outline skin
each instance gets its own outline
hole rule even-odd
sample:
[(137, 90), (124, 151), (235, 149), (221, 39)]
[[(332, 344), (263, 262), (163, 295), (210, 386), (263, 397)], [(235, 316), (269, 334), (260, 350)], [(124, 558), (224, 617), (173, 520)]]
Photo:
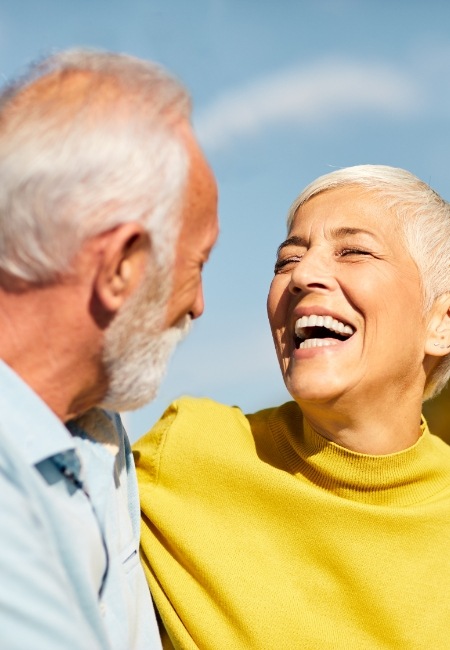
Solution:
[[(379, 197), (356, 186), (348, 186), (317, 194), (298, 209), (286, 242), (280, 247), (275, 274), (268, 297), (268, 314), (282, 374), (288, 390), (312, 426), (324, 437), (354, 451), (370, 454), (388, 454), (405, 449), (416, 442), (420, 434), (419, 426), (423, 392), (427, 375), (443, 353), (433, 344), (445, 335), (450, 340), (448, 329), (448, 302), (437, 301), (430, 313), (424, 315), (419, 272), (395, 225), (395, 217), (382, 207)], [(299, 317), (312, 314), (331, 315), (356, 330), (349, 339), (330, 346), (296, 350), (294, 339), (294, 324)]]
[[(0, 287), (0, 325), (2, 332), (0, 343), (0, 355), (48, 405), (62, 421), (67, 421), (101, 402), (107, 388), (107, 380), (103, 370), (102, 357), (104, 334), (115, 315), (140, 285), (151, 260), (151, 243), (145, 230), (139, 222), (130, 222), (87, 240), (73, 261), (71, 273), (54, 284), (43, 287), (10, 284), (7, 290)], [(177, 260), (174, 271), (174, 282), (167, 313), (166, 328), (188, 314), (195, 319), (203, 312), (201, 270), (217, 237), (217, 193), (214, 179), (187, 123), (183, 122), (173, 128), (179, 128), (191, 157), (190, 173), (187, 186), (181, 228), (177, 242)]]
[(204, 311), (204, 301), (202, 283), (202, 270), (217, 239), (219, 230), (217, 211), (217, 187), (213, 174), (198, 145), (191, 130), (187, 125), (183, 124), (181, 129), (190, 154), (191, 162), (188, 184), (182, 216), (182, 223), (176, 249), (172, 292), (168, 305), (165, 326), (170, 327), (177, 323), (184, 315), (189, 314), (192, 319), (198, 318)]

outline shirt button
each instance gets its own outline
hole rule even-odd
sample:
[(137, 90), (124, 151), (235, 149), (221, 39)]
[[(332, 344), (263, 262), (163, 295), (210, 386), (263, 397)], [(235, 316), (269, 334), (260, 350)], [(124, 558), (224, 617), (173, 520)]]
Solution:
[(106, 607), (105, 603), (101, 602), (100, 605), (100, 611), (103, 618), (106, 614)]

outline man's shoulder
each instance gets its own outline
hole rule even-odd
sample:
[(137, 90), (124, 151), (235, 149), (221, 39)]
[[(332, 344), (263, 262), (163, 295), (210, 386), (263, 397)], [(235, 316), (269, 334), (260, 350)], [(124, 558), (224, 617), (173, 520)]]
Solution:
[(9, 433), (6, 434), (0, 422), (0, 482), (8, 481), (19, 485), (25, 481), (27, 476), (33, 475), (33, 471), (31, 466), (24, 458), (21, 450), (19, 446), (15, 444), (13, 439)]

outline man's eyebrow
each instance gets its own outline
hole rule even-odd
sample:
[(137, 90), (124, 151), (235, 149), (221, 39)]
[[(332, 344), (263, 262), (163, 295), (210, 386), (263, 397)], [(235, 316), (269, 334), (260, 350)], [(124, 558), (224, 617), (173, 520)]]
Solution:
[(301, 237), (297, 236), (291, 236), (284, 241), (278, 246), (277, 251), (277, 255), (279, 255), (283, 248), (285, 248), (289, 246), (303, 246), (303, 247), (307, 245), (305, 240)]

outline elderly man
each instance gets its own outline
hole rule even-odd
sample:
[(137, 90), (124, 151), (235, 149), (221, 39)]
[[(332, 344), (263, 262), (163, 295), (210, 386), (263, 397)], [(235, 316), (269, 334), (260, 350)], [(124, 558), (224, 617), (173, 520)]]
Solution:
[(183, 88), (158, 66), (122, 55), (77, 50), (56, 55), (34, 67), (30, 75), (5, 89), (0, 98), (0, 556), (0, 636), (2, 649), (71, 650), (158, 648), (160, 643), (152, 604), (139, 561), (139, 510), (134, 467), (128, 442), (115, 411), (140, 407), (154, 396), (171, 350), (203, 308), (201, 271), (217, 236), (216, 186), (210, 170), (196, 142), (189, 123), (189, 101)]

